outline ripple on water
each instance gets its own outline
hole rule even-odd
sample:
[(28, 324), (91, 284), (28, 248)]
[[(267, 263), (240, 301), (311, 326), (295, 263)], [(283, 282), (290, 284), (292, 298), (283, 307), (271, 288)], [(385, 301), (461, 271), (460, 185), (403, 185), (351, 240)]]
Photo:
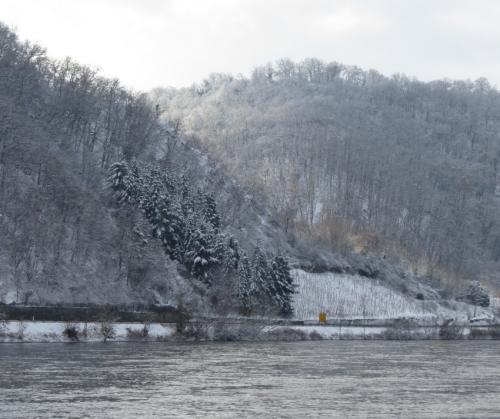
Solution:
[(439, 342), (321, 341), (323, 342), (202, 344), (194, 345), (165, 343), (151, 344), (5, 344), (0, 347), (0, 418), (25, 419), (43, 417), (87, 418), (214, 417), (298, 417), (451, 418), (456, 417), (479, 418), (500, 417), (500, 342), (483, 341)]

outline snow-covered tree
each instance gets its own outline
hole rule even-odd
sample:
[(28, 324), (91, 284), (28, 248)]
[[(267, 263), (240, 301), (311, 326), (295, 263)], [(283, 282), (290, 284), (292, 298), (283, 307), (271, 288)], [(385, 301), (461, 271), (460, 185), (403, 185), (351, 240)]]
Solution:
[(486, 289), (477, 281), (471, 281), (468, 286), (465, 293), (465, 296), (468, 301), (476, 306), (484, 307), (488, 307), (490, 304), (490, 298)]
[(213, 195), (209, 194), (205, 194), (204, 198), (205, 198), (203, 213), (205, 220), (212, 224), (214, 229), (218, 230), (220, 226), (220, 218), (216, 208), (216, 203)]
[(253, 283), (255, 284), (255, 297), (261, 306), (267, 306), (269, 303), (270, 288), (269, 275), (269, 267), (265, 256), (259, 246), (256, 246), (254, 252), (251, 264), (252, 268)]
[(281, 315), (288, 317), (293, 314), (293, 310), (292, 303), (295, 290), (288, 263), (284, 257), (280, 256), (276, 256), (271, 260), (270, 267), (270, 283), (271, 281), (270, 289), (272, 300), (278, 308)]
[(253, 309), (252, 298), (255, 292), (255, 285), (253, 279), (252, 271), (250, 262), (247, 256), (243, 253), (238, 269), (238, 280), (237, 297), (241, 313), (245, 315), (250, 315)]
[(233, 236), (229, 236), (224, 242), (222, 250), (223, 254), (222, 259), (222, 264), (223, 262), (225, 272), (234, 271), (238, 270), (240, 258), (241, 258), (239, 245), (237, 240)]

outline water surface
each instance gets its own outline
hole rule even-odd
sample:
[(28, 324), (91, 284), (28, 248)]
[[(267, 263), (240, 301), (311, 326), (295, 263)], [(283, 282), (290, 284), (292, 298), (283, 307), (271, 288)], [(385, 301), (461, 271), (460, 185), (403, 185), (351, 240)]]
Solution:
[(500, 418), (500, 341), (428, 341), (406, 342), (368, 341), (310, 341), (291, 343), (240, 343), (174, 344), (170, 343), (74, 344), (0, 344), (0, 418), (147, 418), (198, 417), (229, 418), (263, 417), (416, 418)]

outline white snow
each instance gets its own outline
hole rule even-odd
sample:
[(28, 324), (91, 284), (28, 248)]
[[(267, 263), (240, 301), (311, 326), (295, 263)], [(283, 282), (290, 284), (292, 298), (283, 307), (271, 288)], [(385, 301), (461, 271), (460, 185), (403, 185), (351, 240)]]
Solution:
[[(100, 323), (92, 323), (74, 322), (70, 323), (60, 322), (26, 321), (9, 321), (0, 326), (0, 342), (14, 342), (18, 341), (29, 342), (58, 342), (71, 341), (63, 333), (66, 328), (69, 324), (76, 327), (80, 331), (87, 330), (87, 338), (81, 340), (90, 342), (95, 341), (102, 341), (102, 336), (100, 333)], [(113, 323), (112, 325), (115, 331), (115, 336), (111, 341), (123, 341), (129, 339), (128, 334), (128, 329), (139, 334), (144, 329), (144, 324), (138, 323)], [(168, 337), (175, 333), (175, 329), (173, 325), (169, 324), (152, 323), (148, 325), (148, 339), (154, 340)]]
[(377, 318), (420, 317), (426, 313), (425, 304), (398, 293), (382, 285), (378, 281), (358, 276), (332, 273), (313, 274), (298, 270), (293, 270), (292, 275), (298, 292), (294, 297), (294, 303), (295, 317), (303, 320), (317, 319), (319, 311), (325, 311), (328, 318)]
[[(297, 287), (297, 292), (294, 296), (294, 305), (295, 318), (302, 320), (317, 320), (320, 311), (326, 311), (328, 319), (337, 318), (373, 318), (377, 319), (412, 318), (422, 319), (443, 318), (454, 318), (460, 321), (464, 321), (471, 317), (475, 307), (462, 302), (452, 301), (446, 301), (446, 308), (441, 301), (418, 300), (385, 286), (381, 281), (353, 275), (329, 273), (314, 274), (299, 270), (292, 270), (292, 276)], [(488, 317), (494, 317), (490, 310), (477, 307), (477, 315)]]

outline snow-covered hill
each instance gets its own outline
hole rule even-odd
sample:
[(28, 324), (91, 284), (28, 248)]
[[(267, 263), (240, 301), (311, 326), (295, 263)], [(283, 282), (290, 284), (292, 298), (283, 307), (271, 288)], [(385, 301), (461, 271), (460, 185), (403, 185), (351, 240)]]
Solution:
[(444, 300), (418, 300), (386, 286), (382, 281), (355, 275), (328, 273), (315, 274), (306, 272), (302, 270), (293, 270), (292, 274), (297, 288), (297, 293), (294, 297), (294, 304), (295, 318), (303, 320), (317, 320), (319, 311), (326, 311), (328, 318), (375, 318), (379, 319), (408, 317), (421, 319), (454, 318), (458, 320), (464, 320), (476, 316), (492, 317), (490, 311), (477, 307), (475, 311), (473, 306), (461, 302)]

